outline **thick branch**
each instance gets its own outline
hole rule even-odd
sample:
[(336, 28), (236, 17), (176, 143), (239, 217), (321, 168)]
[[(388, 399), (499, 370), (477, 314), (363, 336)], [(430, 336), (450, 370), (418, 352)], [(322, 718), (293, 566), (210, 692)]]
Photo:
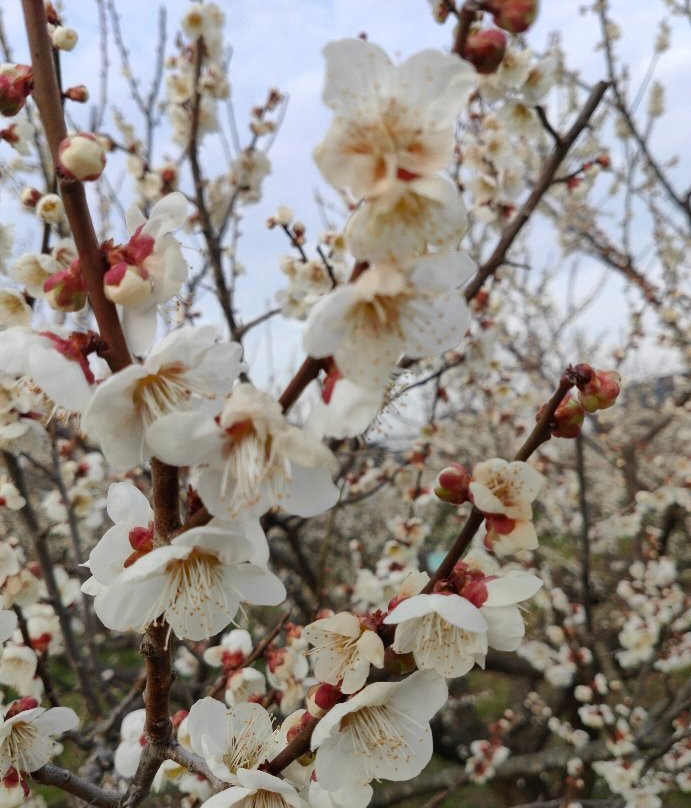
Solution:
[(54, 786), (77, 797), (95, 808), (118, 808), (120, 801), (120, 795), (116, 792), (109, 791), (99, 787), (77, 776), (66, 770), (51, 764), (47, 764), (30, 775), (32, 780), (43, 785)]
[[(80, 267), (86, 281), (90, 300), (99, 328), (100, 333), (107, 346), (102, 355), (114, 372), (130, 364), (130, 357), (115, 306), (105, 296), (103, 285), (104, 261), (100, 251), (87, 203), (83, 183), (60, 181), (60, 190), (71, 232), (79, 255)], [(43, 0), (22, 0), (25, 22), (31, 55), (34, 83), (33, 96), (38, 108), (48, 142), (53, 162), (57, 165), (59, 145), (67, 134), (61, 100), (61, 96), (52, 56), (53, 51), (48, 32), (46, 16)]]

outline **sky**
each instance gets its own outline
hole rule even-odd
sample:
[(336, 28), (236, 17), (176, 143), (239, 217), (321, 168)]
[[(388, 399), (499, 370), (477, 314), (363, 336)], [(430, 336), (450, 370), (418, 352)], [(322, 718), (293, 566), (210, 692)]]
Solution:
[[(311, 152), (329, 126), (330, 113), (320, 101), (323, 72), (322, 48), (328, 41), (364, 33), (398, 59), (428, 47), (448, 50), (452, 39), (452, 24), (436, 25), (425, 0), (243, 0), (219, 2), (226, 14), (226, 35), (233, 48), (229, 74), (235, 110), (244, 138), (248, 110), (266, 97), (267, 87), (276, 86), (289, 97), (286, 115), (270, 154), (273, 170), (266, 182), (260, 204), (245, 208), (239, 257), (248, 270), (239, 287), (239, 300), (249, 319), (263, 310), (284, 282), (277, 265), (281, 255), (291, 252), (281, 231), (268, 231), (263, 223), (281, 204), (288, 205), (308, 227), (308, 237), (322, 230), (313, 197), (315, 189), (334, 199), (311, 160)], [(674, 172), (680, 186), (691, 175), (683, 113), (691, 66), (691, 36), (689, 26), (677, 18), (670, 20), (673, 29), (672, 48), (661, 57), (656, 76), (667, 85), (670, 114), (654, 134), (653, 143), (659, 153), (669, 156), (680, 154), (681, 162)], [(578, 14), (579, 3), (572, 0), (543, 0), (537, 23), (527, 35), (528, 43), (538, 52), (546, 49), (553, 31), (559, 31), (571, 66), (589, 83), (604, 77), (603, 54), (595, 49), (599, 34), (594, 16)], [(629, 65), (635, 87), (648, 69), (657, 24), (664, 12), (664, 3), (647, 0), (613, 0), (612, 15), (623, 28), (618, 50)], [(101, 56), (95, 0), (68, 0), (63, 4), (66, 23), (76, 28), (81, 36), (77, 48), (62, 58), (65, 85), (85, 83), (96, 96), (98, 89), (97, 77)], [(153, 66), (157, 32), (157, 3), (138, 0), (116, 1), (135, 74), (149, 77)], [(248, 342), (248, 358), (280, 376), (301, 361), (300, 324), (275, 323)], [(20, 0), (0, 0), (4, 20), (16, 62), (27, 58)], [(138, 122), (121, 73), (118, 53), (109, 45), (110, 74), (109, 100)], [(607, 287), (592, 316), (610, 323), (610, 338), (615, 342), (622, 323), (617, 317), (621, 288), (614, 279)], [(169, 53), (173, 52), (172, 37), (180, 18), (189, 5), (188, 0), (172, 0), (165, 4), (168, 12)], [(599, 272), (594, 263), (584, 262), (581, 277), (587, 289)], [(203, 155), (209, 167), (221, 153), (211, 145)], [(155, 159), (176, 155), (176, 148), (158, 148)], [(125, 180), (121, 196), (124, 205), (131, 201)]]

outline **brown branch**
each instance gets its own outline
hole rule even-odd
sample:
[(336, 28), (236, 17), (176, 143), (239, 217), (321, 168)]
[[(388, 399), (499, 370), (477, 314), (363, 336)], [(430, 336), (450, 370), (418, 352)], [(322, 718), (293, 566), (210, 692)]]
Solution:
[(160, 756), (161, 760), (169, 759), (186, 768), (190, 772), (203, 776), (208, 780), (215, 791), (218, 791), (228, 786), (227, 782), (222, 781), (213, 775), (203, 759), (187, 750), (175, 741), (160, 750)]
[[(550, 439), (552, 421), (557, 408), (568, 391), (575, 383), (569, 367), (560, 380), (558, 388), (544, 407), (534, 429), (515, 455), (514, 460), (526, 461), (540, 445)], [(474, 507), (461, 531), (438, 568), (424, 589), (424, 593), (430, 593), (438, 581), (448, 576), (471, 542), (475, 534), (480, 527), (485, 517), (480, 511)]]
[(140, 645), (140, 653), (145, 658), (147, 678), (144, 699), (146, 714), (144, 733), (150, 744), (169, 744), (172, 738), (172, 727), (169, 716), (169, 695), (173, 677), (171, 665), (171, 653), (169, 637), (170, 630), (166, 622), (151, 624), (147, 629)]
[(691, 223), (691, 197), (682, 198), (672, 187), (669, 181), (652, 155), (644, 138), (639, 131), (627, 106), (619, 86), (616, 74), (611, 40), (608, 34), (607, 3), (602, 1), (597, 7), (603, 39), (606, 63), (610, 82), (615, 100), (615, 106), (625, 121), (628, 128), (639, 147), (642, 155), (671, 200), (686, 216)]
[(205, 48), (203, 38), (197, 40), (195, 47), (194, 91), (192, 102), (188, 146), (188, 152), (195, 190), (195, 196), (202, 232), (206, 241), (218, 299), (229, 329), (231, 338), (237, 338), (237, 326), (234, 316), (231, 291), (228, 287), (223, 270), (222, 251), (218, 235), (213, 226), (206, 202), (204, 191), (205, 184), (198, 154), (198, 138), (201, 104), (201, 95), (199, 91), (199, 83), (204, 57)]
[(95, 808), (118, 808), (120, 801), (120, 794), (99, 787), (79, 777), (64, 769), (49, 763), (45, 765), (30, 775), (31, 779), (42, 785), (53, 786), (77, 797)]
[(155, 458), (151, 458), (151, 465), (153, 488), (153, 501), (154, 521), (156, 533), (156, 540), (159, 545), (168, 544), (172, 536), (180, 528), (179, 485), (178, 468), (163, 463)]
[[(83, 183), (60, 181), (60, 191), (71, 232), (79, 255), (80, 267), (86, 281), (90, 300), (100, 333), (106, 344), (102, 355), (114, 372), (121, 369), (130, 363), (130, 356), (115, 306), (105, 296), (103, 282), (105, 265), (99, 247), (87, 203)], [(38, 108), (54, 164), (58, 162), (59, 145), (67, 134), (58, 82), (52, 55), (53, 50), (48, 32), (46, 15), (43, 0), (22, 0), (25, 22), (31, 55), (34, 83), (33, 96)]]
[(11, 480), (27, 504), (18, 512), (32, 541), (35, 554), (40, 566), (42, 575), (51, 603), (57, 615), (65, 646), (66, 657), (79, 682), (79, 686), (92, 713), (99, 714), (99, 706), (92, 680), (87, 671), (74, 634), (70, 617), (62, 604), (60, 592), (55, 575), (54, 567), (47, 543), (47, 532), (41, 529), (35, 512), (30, 502), (29, 493), (23, 471), (16, 458), (9, 452), (3, 451), (2, 455)]
[(316, 359), (312, 357), (308, 357), (303, 362), (293, 378), (291, 380), (278, 400), (284, 412), (288, 411), (293, 405), (310, 382), (316, 379), (323, 366), (324, 359)]
[(504, 231), (492, 254), (479, 268), (477, 273), (465, 291), (466, 300), (469, 301), (475, 297), (484, 283), (505, 261), (506, 255), (518, 235), (534, 211), (551, 184), (556, 172), (576, 139), (586, 126), (609, 86), (607, 82), (602, 81), (594, 86), (583, 108), (571, 127), (561, 139), (548, 159), (528, 198), (514, 218)]
[(317, 718), (311, 718), (305, 727), (295, 739), (290, 743), (267, 764), (266, 771), (275, 775), (279, 773), (291, 763), (309, 751), (312, 734), (319, 721)]

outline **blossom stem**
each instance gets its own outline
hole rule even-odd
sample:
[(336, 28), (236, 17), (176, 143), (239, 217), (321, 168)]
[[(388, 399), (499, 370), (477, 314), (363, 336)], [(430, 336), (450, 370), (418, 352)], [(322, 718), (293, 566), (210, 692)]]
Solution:
[(89, 805), (99, 808), (119, 808), (121, 794), (101, 788), (77, 776), (66, 770), (52, 764), (47, 764), (29, 775), (35, 782), (44, 785), (54, 786), (83, 800)]
[[(514, 457), (515, 461), (526, 461), (540, 445), (551, 438), (551, 425), (554, 414), (562, 400), (575, 383), (575, 379), (570, 366), (563, 375), (555, 392), (544, 407), (534, 428)], [(484, 514), (474, 507), (461, 531), (438, 568), (431, 577), (423, 592), (428, 593), (432, 592), (436, 583), (450, 574), (456, 564), (468, 547), (484, 519)]]
[[(83, 184), (75, 181), (60, 181), (60, 192), (72, 235), (79, 255), (80, 267), (86, 281), (90, 300), (100, 333), (106, 344), (102, 355), (114, 372), (130, 364), (131, 360), (115, 305), (105, 297), (103, 279), (105, 265), (98, 243), (88, 207)], [(48, 31), (46, 13), (43, 0), (22, 0), (25, 24), (30, 48), (34, 81), (33, 96), (38, 108), (54, 164), (58, 162), (60, 143), (67, 135), (61, 96), (52, 56), (53, 50)]]
[(301, 732), (279, 753), (267, 764), (266, 771), (275, 775), (279, 773), (291, 763), (309, 750), (312, 734), (319, 721), (317, 718), (311, 718)]
[(545, 193), (551, 185), (556, 172), (577, 138), (587, 125), (609, 86), (609, 82), (601, 81), (594, 86), (583, 108), (571, 127), (560, 139), (544, 166), (529, 196), (509, 225), (504, 230), (500, 239), (492, 254), (479, 268), (477, 273), (465, 290), (465, 297), (468, 302), (475, 297), (487, 279), (504, 263), (506, 255), (518, 235), (533, 213)]

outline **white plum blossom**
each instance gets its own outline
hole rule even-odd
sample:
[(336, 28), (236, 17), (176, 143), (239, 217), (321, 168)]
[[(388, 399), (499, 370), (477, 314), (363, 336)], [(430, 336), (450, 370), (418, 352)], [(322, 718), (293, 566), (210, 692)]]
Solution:
[(388, 381), (391, 370), (404, 353), (415, 359), (440, 354), (458, 344), (464, 336), (470, 317), (461, 287), (471, 276), (476, 265), (463, 253), (431, 254), (416, 261), (407, 271), (401, 267), (383, 264), (374, 265), (365, 271), (353, 282), (337, 289), (320, 300), (312, 309), (304, 336), (304, 347), (310, 355), (318, 358), (333, 355), (341, 373), (355, 384), (370, 389), (382, 389)]
[(488, 532), (484, 543), (500, 554), (515, 552), (522, 549), (534, 549), (538, 547), (537, 536), (532, 521), (532, 503), (544, 482), (542, 476), (527, 463), (520, 461), (507, 461), (500, 458), (493, 458), (482, 462), (474, 467), (469, 489), (473, 504), (486, 515)]
[(30, 378), (42, 391), (60, 407), (80, 413), (85, 410), (91, 397), (94, 378), (87, 361), (78, 349), (78, 345), (70, 336), (66, 337), (47, 331), (39, 333), (27, 328), (16, 326), (0, 332), (0, 371), (17, 376)]
[(319, 398), (315, 403), (305, 423), (305, 430), (319, 439), (326, 437), (333, 437), (339, 439), (360, 434), (365, 431), (375, 418), (382, 405), (382, 395), (380, 391), (357, 386), (348, 379), (342, 377), (339, 371), (332, 371), (325, 381)]
[(466, 673), (477, 663), (482, 664), (487, 652), (487, 622), (478, 608), (465, 598), (454, 594), (413, 595), (399, 603), (385, 619), (384, 623), (397, 625), (393, 649), (397, 653), (413, 653), (417, 666), (422, 670), (431, 669), (448, 678), (460, 676)]
[(0, 329), (6, 327), (19, 326), (28, 327), (31, 321), (32, 311), (23, 295), (15, 291), (7, 289), (0, 289)]
[(446, 701), (448, 693), (444, 679), (431, 671), (418, 671), (402, 681), (371, 684), (345, 702), (335, 706), (321, 719), (312, 736), (311, 745), (317, 751), (315, 769), (318, 782), (328, 791), (337, 791), (352, 785), (361, 786), (376, 778), (392, 780), (406, 780), (416, 776), (430, 760), (432, 753), (432, 736), (428, 722)]
[(38, 706), (35, 699), (27, 698), (11, 704), (5, 714), (4, 720), (0, 725), (0, 776), (4, 776), (11, 767), (23, 772), (33, 772), (48, 762), (53, 755), (55, 746), (54, 737), (79, 726), (79, 719), (72, 709), (64, 707), (55, 707), (47, 710)]
[(216, 794), (204, 802), (200, 808), (245, 808), (306, 808), (305, 803), (292, 785), (284, 780), (262, 771), (244, 769), (240, 768), (237, 772), (237, 780), (239, 785), (231, 787)]
[(349, 612), (343, 612), (320, 619), (306, 626), (303, 630), (303, 636), (314, 648), (311, 652), (314, 659), (314, 672), (319, 681), (339, 686), (342, 693), (349, 694), (354, 693), (362, 688), (366, 681), (371, 664), (380, 669), (384, 663), (384, 644), (376, 632), (362, 624), (359, 618)]
[(335, 791), (326, 791), (317, 780), (310, 780), (307, 795), (309, 808), (366, 808), (371, 802), (373, 790), (369, 784), (351, 784)]
[(169, 300), (178, 293), (187, 276), (187, 265), (178, 243), (170, 234), (185, 223), (187, 216), (187, 201), (182, 193), (174, 192), (165, 196), (153, 206), (147, 220), (135, 204), (127, 211), (127, 223), (131, 236), (127, 244), (113, 250), (109, 255), (110, 268), (104, 277), (105, 294), (113, 302), (122, 305), (122, 326), (131, 349), (138, 356), (144, 355), (151, 345), (155, 336), (157, 306)]
[(231, 706), (243, 702), (266, 696), (267, 689), (266, 678), (262, 672), (252, 667), (244, 667), (231, 674), (226, 683), (226, 687), (224, 695), (224, 699), (227, 705)]
[(148, 432), (148, 440), (158, 458), (173, 465), (201, 464), (205, 466), (199, 477), (198, 491), (208, 509), (214, 514), (235, 516), (244, 509), (258, 516), (270, 508), (279, 506), (288, 512), (301, 516), (313, 516), (333, 506), (340, 493), (332, 482), (329, 468), (334, 458), (327, 448), (298, 428), (286, 422), (279, 404), (270, 396), (245, 382), (237, 385), (226, 399), (219, 415), (178, 412), (159, 419)]
[[(277, 605), (285, 599), (285, 588), (279, 579), (262, 566), (251, 562), (258, 556), (255, 543), (244, 535), (211, 524), (187, 531), (173, 539), (169, 545), (155, 548), (141, 555), (109, 584), (99, 578), (99, 572), (94, 565), (91, 570), (98, 584), (87, 588), (88, 593), (96, 592), (95, 611), (103, 623), (109, 628), (121, 631), (133, 630), (142, 631), (159, 617), (164, 617), (177, 637), (199, 640), (213, 635), (227, 626), (236, 615), (242, 601), (263, 605)], [(108, 567), (108, 560), (104, 553), (103, 566)]]
[(37, 655), (33, 648), (23, 645), (19, 645), (10, 642), (5, 645), (0, 661), (0, 684), (11, 687), (21, 696), (39, 698), (42, 692), (42, 683), (36, 676), (38, 661)]
[(22, 509), (26, 504), (26, 500), (19, 492), (15, 485), (4, 476), (0, 476), (0, 509), (5, 508), (15, 511)]
[(209, 665), (216, 667), (230, 665), (237, 667), (242, 664), (252, 651), (253, 643), (251, 635), (244, 629), (234, 629), (222, 636), (220, 645), (207, 648), (204, 652), (203, 659)]
[(120, 728), (120, 742), (115, 750), (114, 765), (116, 771), (121, 777), (131, 778), (135, 775), (141, 758), (142, 750), (146, 742), (144, 734), (144, 728), (146, 713), (144, 708), (131, 711), (123, 718)]
[(525, 626), (517, 604), (533, 596), (542, 587), (542, 580), (522, 570), (511, 570), (499, 575), (490, 558), (485, 555), (478, 557), (469, 554), (457, 567), (462, 582), (456, 585), (460, 590), (459, 594), (417, 594), (403, 600), (394, 607), (383, 622), (397, 625), (393, 648), (398, 653), (413, 653), (418, 668), (434, 670), (448, 678), (464, 675), (477, 663), (483, 668), (488, 647), (504, 651), (517, 650), (525, 633)]
[(237, 377), (246, 367), (241, 361), (242, 347), (237, 343), (215, 343), (216, 329), (212, 326), (184, 327), (171, 333), (155, 346), (142, 364), (132, 364), (114, 374), (99, 386), (82, 419), (82, 428), (100, 443), (106, 459), (115, 469), (126, 470), (143, 463), (152, 453), (146, 438), (146, 429), (160, 417), (181, 410), (195, 410), (206, 400), (222, 396), (229, 391)]
[(350, 189), (356, 198), (370, 198), (390, 192), (395, 184), (443, 170), (453, 150), (454, 137), (453, 124), (475, 84), (474, 69), (454, 55), (446, 55), (434, 50), (422, 51), (398, 66), (394, 66), (384, 51), (375, 44), (359, 39), (346, 39), (330, 43), (325, 49), (326, 73), (323, 101), (335, 112), (335, 117), (324, 139), (314, 152), (315, 160), (324, 177), (337, 188)]
[(153, 512), (147, 499), (142, 492), (129, 482), (112, 483), (109, 488), (106, 504), (107, 515), (115, 524), (103, 536), (91, 553), (86, 565), (102, 584), (110, 585), (124, 569), (128, 559), (136, 560), (137, 553), (153, 547)]
[(270, 714), (259, 704), (243, 703), (230, 707), (213, 698), (204, 698), (193, 705), (189, 713), (188, 728), (192, 750), (204, 758), (213, 774), (221, 780), (238, 785), (237, 773), (239, 769), (254, 769), (269, 757), (274, 731)]
[(466, 210), (458, 191), (446, 180), (439, 177), (420, 177), (404, 183), (397, 183), (387, 192), (361, 204), (348, 221), (345, 231), (345, 238), (348, 249), (357, 259), (375, 262), (398, 262), (412, 259), (426, 252), (428, 245), (438, 248), (455, 248), (466, 230)]

